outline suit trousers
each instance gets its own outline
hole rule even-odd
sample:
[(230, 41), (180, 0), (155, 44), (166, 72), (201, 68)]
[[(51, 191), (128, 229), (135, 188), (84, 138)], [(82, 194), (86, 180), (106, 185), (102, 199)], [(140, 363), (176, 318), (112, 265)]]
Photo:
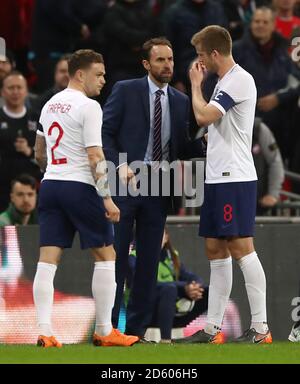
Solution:
[(132, 281), (126, 316), (126, 333), (136, 335), (142, 337), (151, 321), (155, 300), (156, 290), (157, 272), (161, 248), (161, 244), (166, 220), (169, 201), (169, 197), (153, 196), (139, 196), (135, 197), (129, 196), (121, 196), (113, 198), (121, 212), (120, 222), (115, 225), (115, 240), (114, 244), (116, 252), (116, 278), (117, 288), (115, 301), (112, 316), (112, 321), (115, 328), (118, 323), (119, 314), (123, 296), (125, 279), (128, 272), (129, 247), (133, 237), (134, 224), (137, 256), (135, 273)]

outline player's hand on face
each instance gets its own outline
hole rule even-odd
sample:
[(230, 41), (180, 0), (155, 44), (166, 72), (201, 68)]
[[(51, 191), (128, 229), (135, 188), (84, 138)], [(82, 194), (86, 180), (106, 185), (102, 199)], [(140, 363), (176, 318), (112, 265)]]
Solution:
[(192, 65), (189, 72), (190, 80), (192, 85), (200, 87), (204, 78), (205, 68), (202, 64), (197, 61), (195, 61)]
[(16, 151), (25, 155), (29, 157), (32, 153), (32, 149), (29, 145), (27, 139), (22, 137), (18, 137), (14, 143)]
[(106, 212), (106, 218), (110, 221), (115, 223), (120, 221), (120, 211), (118, 207), (116, 206), (111, 198), (106, 198), (108, 199), (103, 199), (104, 205)]

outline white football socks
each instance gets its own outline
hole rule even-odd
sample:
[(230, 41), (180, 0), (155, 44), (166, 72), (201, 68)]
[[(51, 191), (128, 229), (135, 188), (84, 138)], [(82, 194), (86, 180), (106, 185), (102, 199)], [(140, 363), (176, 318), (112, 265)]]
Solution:
[(92, 282), (92, 290), (93, 296), (95, 300), (96, 314), (96, 322), (95, 333), (100, 336), (106, 336), (110, 334), (112, 330), (111, 316), (112, 310), (114, 304), (116, 288), (115, 277), (115, 261), (100, 261), (95, 263), (94, 272)]
[(251, 313), (251, 324), (250, 328), (254, 328), (258, 333), (265, 334), (268, 330), (266, 308), (266, 280), (264, 271), (256, 252), (252, 252), (239, 260), (238, 263), (244, 276), (245, 284), (247, 292)]
[(205, 332), (213, 335), (217, 333), (221, 328), (223, 318), (227, 303), (230, 296), (231, 291), (232, 287), (232, 261), (231, 257), (227, 257), (229, 258), (214, 260), (210, 261), (210, 265), (211, 271), (210, 277), (209, 294), (208, 302), (207, 323), (204, 329)]
[(34, 280), (33, 287), (33, 293), (34, 301), (37, 313), (38, 324), (40, 332), (40, 335), (49, 336), (53, 335), (51, 324), (51, 316), (52, 312), (53, 302), (54, 289), (53, 282), (57, 267), (56, 265), (42, 262), (39, 262), (37, 268)]

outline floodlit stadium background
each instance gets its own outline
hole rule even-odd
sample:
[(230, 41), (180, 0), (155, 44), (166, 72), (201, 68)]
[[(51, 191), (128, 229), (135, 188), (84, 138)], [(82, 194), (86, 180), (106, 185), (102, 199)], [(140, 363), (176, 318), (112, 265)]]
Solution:
[[(0, 255), (1, 259), (0, 280), (0, 343), (35, 343), (38, 332), (32, 294), (32, 284), (38, 258), (38, 226), (16, 227), (3, 227), (0, 231)], [(292, 299), (298, 295), (298, 285), (300, 244), (299, 237), (300, 224), (262, 224), (256, 226), (256, 247), (265, 269), (268, 283), (268, 316), (274, 339), (279, 340), (286, 340), (292, 323), (291, 312), (296, 309), (291, 305)], [(95, 312), (91, 291), (91, 281), (93, 269), (93, 260), (87, 253), (80, 250), (77, 237), (71, 250), (66, 250), (55, 278), (55, 296), (53, 314), (53, 328), (58, 339), (65, 343), (87, 342), (93, 332)], [(209, 275), (209, 267), (205, 256), (199, 251), (204, 249), (202, 241), (197, 235), (197, 224), (169, 224), (169, 230), (175, 245), (179, 251), (183, 262), (191, 269), (203, 277), (208, 283)], [(247, 327), (250, 318), (246, 293), (240, 271), (234, 267), (234, 283), (231, 302), (227, 310), (224, 322), (224, 330), (230, 336), (237, 336), (243, 327)], [(202, 327), (205, 317), (201, 316), (183, 330), (185, 335), (190, 334)], [(119, 325), (122, 331), (125, 319), (123, 311)]]

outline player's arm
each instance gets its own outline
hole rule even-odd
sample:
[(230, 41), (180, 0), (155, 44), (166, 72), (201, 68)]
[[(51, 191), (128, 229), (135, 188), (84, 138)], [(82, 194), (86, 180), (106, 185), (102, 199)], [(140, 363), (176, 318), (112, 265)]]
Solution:
[(213, 123), (221, 118), (223, 114), (218, 108), (213, 105), (207, 103), (204, 98), (202, 92), (201, 86), (204, 76), (204, 70), (198, 62), (194, 62), (190, 70), (190, 77), (192, 89), (192, 101), (193, 109), (196, 121), (199, 126), (207, 126)]
[(45, 169), (46, 171), (47, 163), (46, 143), (42, 128), (41, 124), (40, 123), (37, 131), (34, 149), (35, 156), (35, 160), (36, 160), (40, 168), (44, 173)]
[(264, 206), (273, 206), (279, 201), (281, 187), (284, 180), (284, 166), (280, 152), (277, 144), (273, 134), (270, 130), (265, 124), (261, 122), (260, 125), (259, 139), (259, 143), (261, 147), (262, 153), (265, 159), (268, 166), (268, 173), (267, 177), (268, 183), (268, 190), (266, 195), (262, 197), (260, 203)]
[(99, 104), (94, 101), (93, 103), (89, 103), (82, 109), (83, 115), (83, 135), (85, 147), (86, 149), (91, 170), (97, 189), (98, 193), (103, 199), (104, 204), (106, 211), (106, 217), (113, 222), (118, 222), (120, 217), (120, 212), (117, 206), (114, 204), (112, 199), (108, 181), (107, 166), (104, 154), (102, 148), (101, 128), (102, 126), (102, 111)]
[(118, 222), (120, 218), (120, 212), (116, 205), (114, 204), (112, 199), (108, 181), (107, 166), (105, 158), (103, 152), (102, 148), (98, 146), (95, 146), (86, 148), (89, 162), (91, 170), (97, 189), (99, 195), (103, 198), (104, 204), (106, 211), (106, 216), (110, 221), (114, 222)]
[(86, 148), (89, 162), (92, 174), (100, 196), (104, 199), (108, 199), (111, 198), (111, 195), (108, 183), (107, 166), (102, 148), (97, 146), (95, 146)]

